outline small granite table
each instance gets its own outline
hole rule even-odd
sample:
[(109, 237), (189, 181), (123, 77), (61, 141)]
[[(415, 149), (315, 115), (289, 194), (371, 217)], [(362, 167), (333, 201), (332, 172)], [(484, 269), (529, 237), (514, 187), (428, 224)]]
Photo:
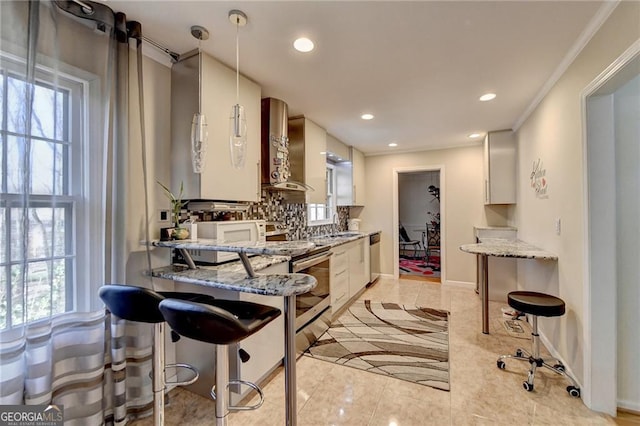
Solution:
[[(246, 242), (226, 243), (213, 240), (198, 239), (200, 240), (151, 241), (152, 246), (178, 249), (189, 266), (178, 266), (174, 265), (158, 268), (151, 271), (153, 277), (241, 292), (284, 297), (285, 342), (284, 355), (286, 414), (286, 426), (293, 426), (297, 424), (296, 354), (295, 349), (295, 337), (296, 295), (305, 293), (316, 287), (317, 282), (314, 276), (298, 273), (262, 275), (256, 274), (247, 256), (248, 254), (293, 256), (304, 253), (315, 247), (314, 243), (301, 241), (263, 242)], [(188, 253), (188, 249), (237, 252), (247, 273), (222, 270), (200, 269), (196, 267)]]
[(518, 240), (510, 240), (497, 238), (493, 239), (489, 238), (485, 238), (482, 242), (474, 244), (468, 244), (460, 246), (460, 250), (469, 253), (478, 255), (478, 262), (482, 262), (483, 273), (481, 277), (481, 283), (480, 287), (482, 303), (482, 332), (489, 335), (488, 300), (488, 256), (517, 258), (545, 260), (558, 260), (557, 255), (543, 250), (528, 243)]

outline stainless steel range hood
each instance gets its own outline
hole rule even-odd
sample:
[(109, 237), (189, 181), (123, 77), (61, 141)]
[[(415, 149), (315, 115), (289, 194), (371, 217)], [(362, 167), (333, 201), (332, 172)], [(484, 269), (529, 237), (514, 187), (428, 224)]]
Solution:
[(261, 133), (262, 183), (263, 189), (275, 191), (301, 191), (314, 190), (309, 186), (301, 182), (292, 181), (291, 176), (292, 167), (290, 160), (288, 130), (288, 106), (284, 101), (274, 98), (264, 98), (262, 102)]

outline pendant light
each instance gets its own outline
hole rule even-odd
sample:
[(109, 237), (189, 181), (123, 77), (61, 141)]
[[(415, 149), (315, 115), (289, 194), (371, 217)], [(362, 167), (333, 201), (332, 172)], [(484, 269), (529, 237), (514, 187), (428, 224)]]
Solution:
[(246, 155), (247, 133), (247, 127), (244, 107), (240, 105), (239, 96), (239, 28), (247, 24), (247, 15), (239, 10), (231, 10), (228, 15), (230, 22), (236, 26), (236, 104), (232, 106), (229, 124), (229, 137), (231, 160), (233, 167), (240, 169), (244, 167)]
[(206, 118), (202, 111), (202, 62), (201, 41), (209, 39), (209, 33), (207, 29), (201, 26), (191, 26), (191, 33), (198, 41), (198, 112), (194, 113), (191, 125), (191, 153), (193, 173), (202, 173), (205, 166), (205, 160), (208, 138), (208, 134)]

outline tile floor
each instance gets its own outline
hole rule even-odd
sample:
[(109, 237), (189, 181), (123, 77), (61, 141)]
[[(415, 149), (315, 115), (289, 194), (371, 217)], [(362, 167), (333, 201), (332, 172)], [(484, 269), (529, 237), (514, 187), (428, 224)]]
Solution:
[[(474, 291), (460, 288), (444, 288), (439, 284), (410, 280), (381, 279), (360, 298), (450, 310), (450, 343), (451, 391), (447, 392), (305, 357), (298, 359), (298, 425), (383, 425), (387, 426), (416, 425), (586, 425), (617, 424), (613, 418), (588, 410), (579, 398), (570, 397), (565, 390), (567, 383), (561, 377), (545, 372), (536, 373), (535, 392), (527, 392), (521, 387), (529, 364), (516, 361), (508, 362), (506, 370), (497, 370), (496, 359), (498, 355), (512, 352), (518, 345), (528, 347), (529, 341), (508, 336), (497, 319), (492, 320), (492, 335), (483, 335), (480, 330), (480, 301)], [(261, 425), (284, 425), (284, 375), (280, 367), (263, 387), (266, 397), (264, 405), (256, 411), (232, 413), (229, 418), (229, 425)], [(166, 425), (214, 425), (214, 402), (183, 390), (178, 389), (171, 392), (171, 402), (166, 411)], [(500, 318), (502, 304), (492, 302), (490, 308), (492, 318)], [(630, 420), (618, 419), (618, 424), (637, 425), (632, 415)], [(137, 425), (152, 425), (151, 419), (147, 418), (133, 423)]]

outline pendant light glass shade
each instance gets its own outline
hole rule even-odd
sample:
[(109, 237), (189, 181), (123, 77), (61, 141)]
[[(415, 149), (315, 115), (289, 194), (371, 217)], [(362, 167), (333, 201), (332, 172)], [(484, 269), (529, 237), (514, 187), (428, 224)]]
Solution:
[(205, 165), (206, 152), (208, 137), (208, 132), (206, 118), (203, 114), (198, 112), (193, 115), (191, 127), (191, 153), (193, 172), (196, 173), (202, 173)]
[(244, 168), (246, 156), (247, 136), (247, 125), (244, 107), (240, 105), (239, 96), (239, 45), (238, 28), (245, 25), (247, 21), (247, 17), (242, 11), (236, 10), (229, 11), (229, 19), (236, 27), (236, 104), (232, 106), (229, 125), (229, 144), (232, 167), (239, 169)]
[(245, 163), (247, 138), (247, 126), (244, 107), (238, 103), (232, 106), (229, 124), (229, 129), (230, 139), (229, 137), (231, 160), (233, 167), (238, 168), (243, 168)]
[(203, 172), (205, 165), (205, 161), (208, 139), (208, 134), (206, 118), (202, 112), (202, 66), (203, 54), (201, 50), (201, 41), (209, 39), (209, 33), (207, 29), (201, 26), (196, 25), (191, 27), (191, 32), (192, 36), (198, 39), (198, 112), (194, 113), (192, 120), (190, 140), (191, 148), (191, 155), (193, 172), (198, 174)]

